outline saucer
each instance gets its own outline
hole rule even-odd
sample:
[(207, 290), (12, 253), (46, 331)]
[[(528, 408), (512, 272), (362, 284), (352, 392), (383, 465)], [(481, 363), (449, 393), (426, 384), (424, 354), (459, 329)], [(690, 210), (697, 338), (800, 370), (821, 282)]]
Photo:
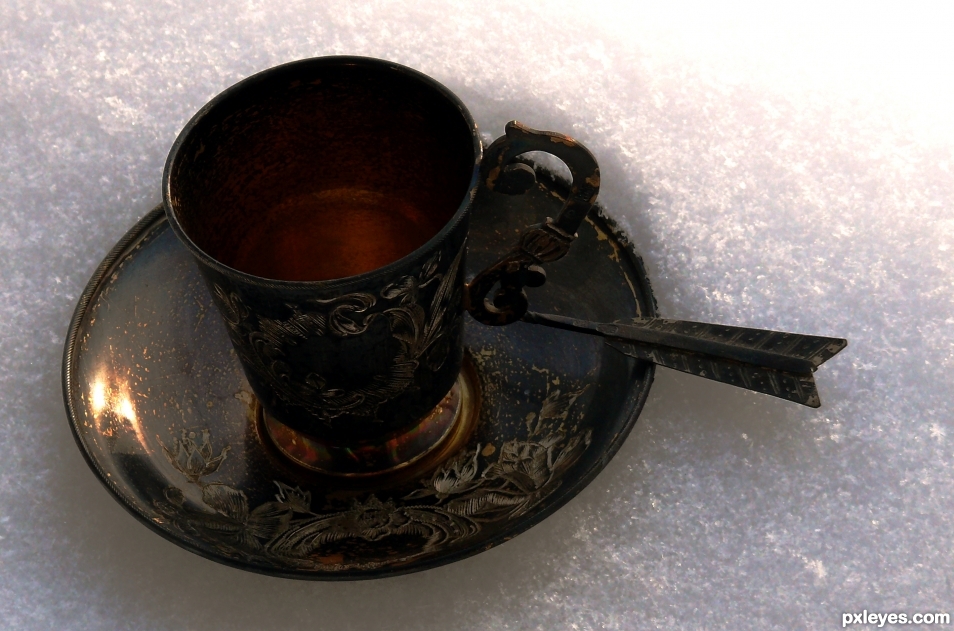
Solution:
[[(631, 430), (646, 400), (654, 372), (653, 364), (626, 356), (595, 337), (518, 322), (505, 327), (488, 327), (467, 318), (464, 338), (469, 361), (479, 383), (480, 401), (472, 431), (451, 449), (419, 466), (369, 480), (334, 478), (298, 466), (282, 455), (268, 437), (224, 325), (188, 251), (175, 238), (160, 207), (150, 212), (120, 240), (96, 271), (79, 301), (68, 335), (63, 364), (64, 396), (73, 434), (90, 467), (115, 498), (140, 521), (165, 538), (204, 557), (242, 569), (282, 577), (325, 580), (370, 578), (411, 572), (455, 561), (501, 544), (544, 519), (581, 491), (605, 466)], [(597, 321), (655, 315), (652, 295), (642, 262), (598, 205), (579, 229), (579, 237), (565, 258), (547, 266), (547, 284), (528, 292), (532, 309)], [(506, 252), (526, 226), (557, 216), (567, 191), (563, 184), (537, 168), (538, 184), (524, 195), (511, 196), (480, 190), (474, 203), (466, 264), (471, 276)]]

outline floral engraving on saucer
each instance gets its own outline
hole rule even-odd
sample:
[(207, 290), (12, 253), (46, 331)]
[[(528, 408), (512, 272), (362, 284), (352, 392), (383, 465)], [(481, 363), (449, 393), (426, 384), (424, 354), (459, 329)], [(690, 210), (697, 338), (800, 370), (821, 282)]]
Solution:
[[(247, 364), (255, 367), (266, 379), (271, 390), (288, 403), (300, 406), (326, 422), (346, 414), (374, 416), (380, 406), (405, 392), (415, 381), (415, 375), (422, 364), (432, 372), (438, 371), (443, 364), (453, 339), (461, 333), (461, 292), (457, 278), (466, 247), (464, 243), (445, 274), (438, 273), (440, 253), (435, 254), (423, 267), (419, 276), (405, 276), (383, 288), (378, 298), (369, 293), (357, 292), (327, 300), (310, 299), (303, 305), (287, 305), (292, 311), (291, 316), (283, 320), (253, 316), (239, 295), (214, 283), (211, 291), (219, 304), (231, 336), (237, 340), (236, 350)], [(332, 387), (324, 376), (314, 372), (305, 375), (297, 374), (285, 360), (286, 350), (310, 338), (326, 336), (351, 337), (363, 334), (375, 320), (382, 317), (387, 319), (392, 337), (399, 342), (400, 351), (393, 357), (386, 371), (376, 375), (361, 387), (346, 389)], [(421, 291), (433, 283), (439, 283), (427, 309), (421, 303)], [(377, 312), (367, 313), (380, 299), (394, 305)]]
[[(563, 394), (557, 389), (545, 398), (528, 439), (504, 442), (494, 463), (487, 460), (497, 451), (491, 444), (463, 451), (421, 483), (422, 487), (398, 499), (381, 500), (373, 493), (362, 499), (354, 499), (347, 509), (325, 512), (313, 511), (311, 492), (276, 480), (274, 500), (252, 507), (244, 490), (203, 479), (216, 473), (228, 454), (229, 445), (215, 455), (208, 430), (202, 431), (199, 443), (194, 432), (182, 432), (170, 448), (163, 445), (164, 456), (188, 481), (201, 489), (202, 506), (188, 499), (181, 489), (171, 485), (164, 490), (165, 501), (156, 500), (153, 506), (177, 528), (235, 559), (281, 569), (333, 571), (376, 568), (400, 564), (471, 539), (487, 528), (525, 515), (558, 489), (565, 475), (592, 442), (590, 429), (567, 434), (561, 427), (582, 390)], [(359, 542), (364, 554), (347, 556), (340, 552), (341, 543)], [(403, 537), (423, 540), (423, 544), (403, 549), (389, 544)]]

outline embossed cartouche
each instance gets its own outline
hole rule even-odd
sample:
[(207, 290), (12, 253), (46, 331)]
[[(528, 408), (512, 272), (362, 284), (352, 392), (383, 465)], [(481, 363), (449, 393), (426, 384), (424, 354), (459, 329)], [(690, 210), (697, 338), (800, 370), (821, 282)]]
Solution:
[(402, 198), (373, 191), (350, 189), (334, 189), (288, 198), (262, 214), (260, 227), (248, 233), (224, 262), (234, 268), (260, 277), (294, 281), (317, 281), (349, 277), (378, 269), (411, 253), (437, 234), (454, 213), (455, 208), (424, 210)]

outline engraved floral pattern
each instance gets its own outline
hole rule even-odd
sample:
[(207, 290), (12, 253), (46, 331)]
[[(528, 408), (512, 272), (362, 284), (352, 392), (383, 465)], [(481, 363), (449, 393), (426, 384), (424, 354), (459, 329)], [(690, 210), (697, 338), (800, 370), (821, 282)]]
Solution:
[(479, 478), (475, 477), (478, 470), (479, 445), (473, 450), (460, 454), (422, 483), (424, 487), (404, 496), (405, 501), (433, 496), (440, 502), (447, 500), (445, 507), (451, 512), (465, 515), (479, 522), (512, 519), (523, 515), (558, 488), (565, 473), (579, 458), (590, 443), (592, 432), (577, 433), (568, 437), (560, 429), (552, 430), (553, 426), (566, 420), (574, 403), (585, 392), (585, 388), (564, 393), (557, 389), (550, 391), (542, 402), (540, 411), (528, 417), (529, 440), (510, 440), (502, 446), (497, 462), (487, 466)]
[[(201, 505), (187, 499), (181, 488), (167, 487), (164, 500), (154, 502), (156, 509), (178, 529), (216, 547), (221, 552), (233, 558), (279, 567), (333, 571), (376, 568), (407, 561), (469, 540), (488, 528), (522, 516), (543, 503), (560, 485), (568, 470), (577, 462), (592, 440), (589, 430), (567, 435), (563, 431), (547, 429), (544, 436), (505, 442), (495, 461), (489, 463), (479, 445), (458, 455), (428, 478), (421, 481), (421, 487), (399, 499), (380, 500), (375, 494), (352, 500), (348, 508), (326, 511), (313, 510), (311, 493), (275, 480), (275, 498), (252, 508), (244, 491), (219, 482), (206, 482), (203, 478), (217, 472), (229, 448), (225, 447), (215, 456), (206, 430), (197, 445), (194, 434), (183, 433), (164, 453), (171, 464), (201, 490)], [(333, 550), (335, 545), (350, 540), (381, 544), (370, 560), (350, 560)], [(558, 407), (556, 418), (566, 418), (575, 396), (550, 398), (549, 408)], [(388, 542), (403, 536), (423, 541), (412, 550), (395, 553)]]
[(415, 491), (408, 495), (403, 499), (418, 499), (432, 495), (436, 497), (439, 502), (451, 496), (466, 492), (478, 486), (483, 482), (481, 478), (474, 479), (478, 471), (478, 462), (479, 444), (477, 449), (463, 452), (456, 457), (445, 467), (434, 472), (431, 478), (423, 483), (426, 488)]
[[(378, 297), (368, 293), (353, 293), (327, 300), (312, 299), (305, 302), (307, 310), (290, 304), (291, 316), (283, 320), (252, 316), (239, 295), (214, 284), (213, 289), (231, 334), (238, 342), (237, 351), (245, 362), (253, 366), (271, 389), (287, 403), (300, 406), (327, 422), (345, 414), (374, 416), (381, 405), (404, 393), (411, 386), (421, 365), (434, 373), (441, 368), (459, 331), (461, 315), (457, 306), (461, 304), (461, 289), (456, 281), (465, 250), (462, 245), (445, 275), (438, 273), (440, 252), (427, 261), (418, 276), (405, 276), (382, 289)], [(386, 371), (374, 376), (361, 386), (347, 389), (333, 387), (325, 376), (312, 372), (303, 376), (296, 374), (286, 359), (286, 350), (310, 338), (326, 336), (348, 337), (362, 335), (377, 318), (386, 318), (393, 338), (399, 342), (400, 350), (392, 359)], [(437, 287), (427, 309), (421, 304), (421, 291), (435, 283)], [(368, 313), (380, 300), (395, 305), (373, 313)]]
[(202, 431), (200, 444), (195, 444), (196, 433), (182, 430), (180, 438), (174, 438), (172, 449), (167, 448), (160, 438), (159, 442), (166, 457), (172, 465), (193, 483), (198, 483), (199, 478), (216, 472), (230, 450), (230, 446), (224, 447), (218, 456), (213, 456), (213, 452), (210, 442), (210, 433), (207, 429)]

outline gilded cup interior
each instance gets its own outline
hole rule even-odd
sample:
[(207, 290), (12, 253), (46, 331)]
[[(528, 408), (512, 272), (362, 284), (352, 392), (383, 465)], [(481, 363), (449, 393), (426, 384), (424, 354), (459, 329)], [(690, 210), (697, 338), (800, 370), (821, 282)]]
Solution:
[(177, 143), (167, 171), (168, 200), (182, 230), (195, 247), (222, 265), (257, 277), (293, 281), (322, 281), (364, 274), (407, 256), (439, 235), (463, 206), (472, 183), (479, 146), (471, 117), (451, 93), (419, 73), (381, 61), (350, 58), (328, 58), (288, 64), (250, 78), (223, 92), (191, 121)]

